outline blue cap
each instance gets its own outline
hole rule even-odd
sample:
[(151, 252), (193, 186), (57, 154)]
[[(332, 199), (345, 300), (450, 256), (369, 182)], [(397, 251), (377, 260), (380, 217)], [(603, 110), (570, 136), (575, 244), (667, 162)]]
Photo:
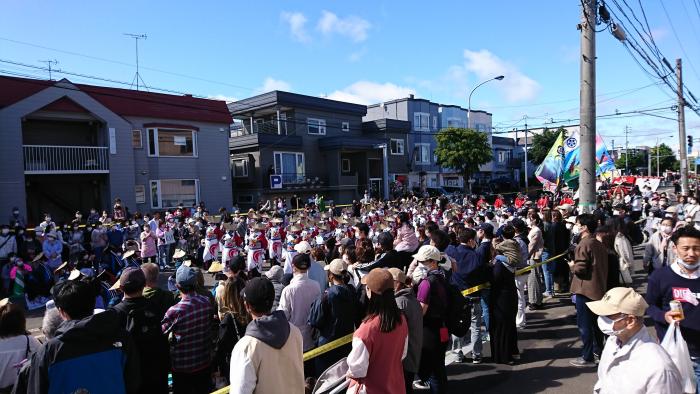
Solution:
[(176, 283), (181, 286), (190, 287), (194, 286), (196, 282), (197, 278), (197, 274), (193, 268), (186, 265), (182, 264), (176, 272)]

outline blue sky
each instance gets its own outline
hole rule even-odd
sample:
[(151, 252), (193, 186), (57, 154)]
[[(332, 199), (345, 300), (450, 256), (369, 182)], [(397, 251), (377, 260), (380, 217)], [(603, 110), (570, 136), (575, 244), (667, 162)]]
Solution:
[[(561, 121), (578, 118), (579, 72), (579, 34), (575, 26), (580, 20), (580, 2), (572, 0), (524, 1), (381, 2), (377, 1), (331, 1), (183, 2), (147, 1), (97, 2), (4, 0), (0, 14), (0, 60), (43, 66), (38, 60), (57, 59), (61, 70), (129, 82), (134, 76), (134, 42), (122, 33), (147, 33), (148, 39), (140, 43), (141, 73), (146, 85), (230, 100), (244, 98), (273, 88), (364, 103), (374, 103), (413, 94), (439, 102), (466, 106), (468, 92), (476, 84), (495, 75), (505, 74), (505, 81), (486, 84), (473, 95), (472, 107), (493, 112), (494, 126), (504, 129), (523, 127), (526, 114), (529, 126), (541, 126), (548, 120)], [(643, 72), (620, 43), (607, 30), (597, 34), (599, 115), (648, 108), (670, 107), (673, 103), (669, 95)], [(643, 0), (643, 6), (656, 43), (668, 61), (683, 57), (685, 83), (700, 99), (700, 16), (698, 0)], [(598, 129), (608, 143), (623, 144), (624, 126), (631, 126), (630, 146), (655, 143), (656, 136), (677, 147), (677, 127), (674, 121), (651, 117), (635, 117), (623, 119), (599, 119)], [(0, 70), (47, 77), (44, 71), (0, 62)], [(688, 133), (700, 135), (700, 119), (687, 109)], [(77, 82), (113, 85), (79, 77), (65, 76)], [(639, 2), (627, 0), (640, 19)], [(676, 117), (670, 109), (658, 114)], [(680, 38), (685, 54), (675, 37), (673, 29)], [(665, 17), (662, 1), (672, 23)]]

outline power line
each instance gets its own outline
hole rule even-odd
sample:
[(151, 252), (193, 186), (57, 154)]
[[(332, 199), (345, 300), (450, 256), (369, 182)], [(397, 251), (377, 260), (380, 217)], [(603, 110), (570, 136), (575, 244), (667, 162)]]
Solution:
[[(131, 67), (135, 67), (134, 64), (85, 54), (72, 51), (63, 50), (17, 40), (11, 39), (4, 37), (0, 37), (0, 40), (52, 51), (99, 61)], [(251, 91), (255, 91), (256, 89), (220, 81), (169, 71), (151, 67), (141, 66), (142, 69), (161, 73), (210, 83), (240, 89)]]
[(683, 54), (687, 60), (696, 77), (700, 80), (700, 76), (697, 72), (690, 58), (687, 54), (677, 33), (674, 25), (669, 15), (663, 2), (663, 0), (659, 0), (665, 15), (669, 23), (673, 33), (676, 39)]

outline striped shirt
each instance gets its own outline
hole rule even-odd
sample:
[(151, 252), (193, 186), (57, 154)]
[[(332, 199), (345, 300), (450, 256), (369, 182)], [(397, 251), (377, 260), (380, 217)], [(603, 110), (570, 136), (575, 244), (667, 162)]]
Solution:
[(210, 300), (205, 296), (196, 294), (184, 295), (181, 301), (168, 309), (162, 321), (162, 331), (169, 336), (171, 345), (171, 359), (173, 372), (196, 372), (210, 365), (212, 357), (212, 322), (215, 312), (212, 307)]

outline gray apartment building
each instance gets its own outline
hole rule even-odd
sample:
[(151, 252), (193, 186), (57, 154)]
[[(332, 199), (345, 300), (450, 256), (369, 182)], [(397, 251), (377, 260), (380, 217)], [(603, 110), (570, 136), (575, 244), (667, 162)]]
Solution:
[(111, 210), (115, 198), (120, 198), (131, 213), (161, 210), (183, 204), (188, 207), (203, 201), (211, 210), (232, 204), (231, 170), (229, 164), (228, 140), (231, 117), (225, 102), (183, 96), (78, 84), (66, 80), (54, 81), (8, 77), (2, 76), (0, 80), (0, 181), (4, 189), (0, 196), (0, 215), (7, 215), (17, 206), (30, 223), (35, 224), (42, 220), (44, 212), (50, 212), (57, 223), (72, 218), (76, 210), (87, 212), (91, 208)]
[[(464, 183), (463, 176), (450, 169), (440, 167), (436, 161), (435, 150), (437, 146), (435, 136), (441, 129), (449, 127), (467, 127), (467, 110), (459, 106), (438, 104), (426, 99), (416, 98), (412, 94), (407, 97), (368, 106), (364, 122), (387, 120), (398, 120), (410, 123), (410, 130), (406, 132), (406, 141), (404, 149), (407, 155), (408, 164), (406, 170), (397, 172), (389, 166), (389, 180), (407, 179), (409, 189), (423, 189), (427, 187), (463, 187)], [(484, 111), (472, 110), (470, 123), (473, 128), (491, 135), (491, 114)], [(480, 172), (474, 175), (479, 182), (487, 182), (492, 174), (492, 162), (481, 168)]]
[(261, 202), (280, 197), (289, 200), (295, 196), (304, 200), (318, 193), (337, 203), (347, 203), (362, 197), (366, 190), (377, 196), (383, 195), (383, 150), (380, 145), (388, 141), (375, 130), (364, 131), (362, 119), (367, 110), (365, 106), (282, 91), (273, 91), (228, 104), (234, 121), (229, 142), (235, 203), (242, 208), (252, 207)]

